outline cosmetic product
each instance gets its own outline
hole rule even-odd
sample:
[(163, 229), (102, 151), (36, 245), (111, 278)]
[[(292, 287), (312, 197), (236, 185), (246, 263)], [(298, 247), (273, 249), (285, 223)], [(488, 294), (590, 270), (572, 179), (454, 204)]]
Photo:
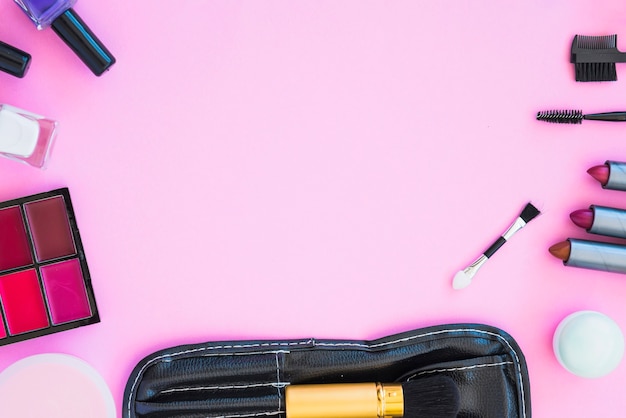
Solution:
[(456, 273), (454, 277), (452, 285), (454, 289), (461, 289), (470, 285), (473, 278), (476, 273), (494, 253), (518, 231), (524, 227), (530, 221), (540, 214), (540, 212), (535, 206), (530, 203), (527, 203), (523, 210), (502, 236), (497, 239), (485, 252), (466, 268)]
[(553, 349), (558, 362), (568, 371), (578, 376), (588, 378), (596, 378), (604, 376), (613, 371), (621, 362), (624, 352), (624, 337), (620, 328), (614, 320), (601, 313), (593, 311), (580, 311), (569, 315), (557, 326), (553, 339)]
[(31, 63), (31, 55), (19, 49), (0, 41), (0, 70), (19, 78), (24, 77)]
[(591, 168), (586, 172), (599, 182), (604, 189), (626, 191), (626, 163), (613, 161), (607, 161), (602, 165), (598, 165)]
[(95, 75), (99, 76), (109, 69), (116, 61), (113, 56), (73, 9), (76, 0), (14, 0), (34, 23), (39, 30), (51, 27), (60, 38), (70, 47)]
[(0, 203), (0, 346), (12, 343), (99, 322), (99, 317), (85, 255), (68, 189), (64, 188)]
[(0, 373), (0, 416), (5, 417), (85, 418), (116, 418), (116, 411), (114, 401), (110, 390), (101, 375), (90, 365), (83, 360), (67, 354), (48, 353), (30, 356), (16, 362)]
[(285, 388), (286, 418), (398, 418), (402, 417), (415, 418), (456, 418), (459, 408), (459, 389), (451, 378), (444, 376), (435, 376), (401, 383), (386, 384), (376, 383), (355, 383), (292, 385)]
[(573, 223), (578, 226), (585, 229), (589, 233), (620, 238), (626, 238), (626, 210), (619, 209), (596, 205), (592, 205), (587, 209), (582, 209), (571, 212), (570, 217)]
[(38, 168), (45, 168), (56, 137), (58, 122), (37, 114), (4, 104), (0, 104), (0, 155)]
[(573, 40), (571, 47), (571, 51), (570, 62), (574, 64), (576, 81), (584, 82), (597, 81), (613, 81), (617, 80), (616, 67), (615, 63), (620, 62), (626, 62), (626, 54), (621, 52), (617, 48), (617, 35), (599, 36), (594, 36), (576, 35)]
[(553, 245), (549, 248), (549, 252), (555, 257), (563, 261), (564, 266), (578, 267), (609, 272), (622, 273), (626, 273), (626, 246), (617, 244), (570, 238), (566, 240)]
[(536, 120), (543, 121), (550, 123), (565, 124), (582, 124), (582, 120), (595, 120), (599, 121), (622, 122), (626, 122), (626, 112), (622, 111), (590, 114), (583, 114), (581, 110), (551, 110), (547, 111), (541, 111), (537, 113)]

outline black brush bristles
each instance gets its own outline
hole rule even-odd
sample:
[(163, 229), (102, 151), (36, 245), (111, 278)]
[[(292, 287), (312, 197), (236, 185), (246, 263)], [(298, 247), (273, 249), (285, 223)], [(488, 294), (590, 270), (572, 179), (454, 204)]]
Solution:
[(587, 82), (616, 81), (617, 79), (616, 63), (574, 63), (575, 71), (575, 80), (581, 82)]
[(541, 111), (537, 113), (536, 119), (542, 121), (551, 123), (566, 124), (581, 124), (583, 119), (583, 115), (581, 110), (550, 110), (548, 111)]
[(456, 418), (460, 407), (460, 393), (456, 384), (450, 377), (440, 375), (425, 378), (407, 381), (402, 384), (404, 403), (404, 418)]
[(530, 203), (528, 203), (523, 210), (520, 215), (520, 218), (526, 223), (527, 223), (536, 217), (541, 213), (535, 206)]
[(626, 62), (626, 54), (621, 52), (617, 48), (617, 35), (595, 36), (576, 35), (572, 43), (570, 61), (575, 65), (575, 77), (576, 81), (584, 82), (595, 81), (617, 81), (616, 62)]

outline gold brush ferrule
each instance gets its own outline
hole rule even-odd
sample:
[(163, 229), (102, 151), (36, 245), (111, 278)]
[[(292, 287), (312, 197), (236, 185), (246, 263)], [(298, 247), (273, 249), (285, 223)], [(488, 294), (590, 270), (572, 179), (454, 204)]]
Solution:
[(402, 385), (398, 384), (355, 383), (353, 384), (331, 384), (293, 385), (287, 386), (285, 390), (286, 402), (286, 418), (401, 418), (404, 414)]
[(382, 384), (378, 383), (377, 386), (379, 411), (378, 412), (378, 418), (401, 418), (404, 414), (404, 399), (402, 385), (400, 384)]

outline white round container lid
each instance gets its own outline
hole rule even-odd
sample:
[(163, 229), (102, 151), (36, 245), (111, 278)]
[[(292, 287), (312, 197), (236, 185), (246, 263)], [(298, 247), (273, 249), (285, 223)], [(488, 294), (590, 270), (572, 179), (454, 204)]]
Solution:
[(606, 375), (615, 369), (621, 362), (624, 352), (624, 337), (620, 328), (612, 319), (605, 315), (594, 311), (580, 311), (572, 314), (563, 319), (555, 331), (553, 342), (553, 346), (556, 357), (560, 363), (565, 369), (578, 376), (589, 378), (596, 378)]
[(28, 357), (16, 362), (0, 373), (0, 417), (17, 417), (28, 418), (32, 417), (61, 418), (116, 418), (116, 410), (111, 392), (100, 374), (85, 361), (66, 354), (41, 354)]

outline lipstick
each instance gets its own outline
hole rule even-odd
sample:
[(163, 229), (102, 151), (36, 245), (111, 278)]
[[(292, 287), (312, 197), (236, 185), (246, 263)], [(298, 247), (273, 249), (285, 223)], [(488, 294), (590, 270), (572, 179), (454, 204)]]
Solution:
[(582, 209), (571, 212), (570, 217), (573, 223), (590, 233), (595, 234), (620, 238), (626, 238), (626, 210), (619, 209), (596, 205), (592, 205), (587, 209)]
[(606, 161), (604, 164), (595, 166), (586, 171), (590, 175), (601, 184), (604, 189), (626, 191), (626, 162)]
[(553, 245), (549, 248), (549, 252), (555, 257), (563, 261), (564, 266), (569, 266), (609, 272), (620, 273), (626, 273), (626, 246), (622, 245), (570, 238), (566, 240)]

